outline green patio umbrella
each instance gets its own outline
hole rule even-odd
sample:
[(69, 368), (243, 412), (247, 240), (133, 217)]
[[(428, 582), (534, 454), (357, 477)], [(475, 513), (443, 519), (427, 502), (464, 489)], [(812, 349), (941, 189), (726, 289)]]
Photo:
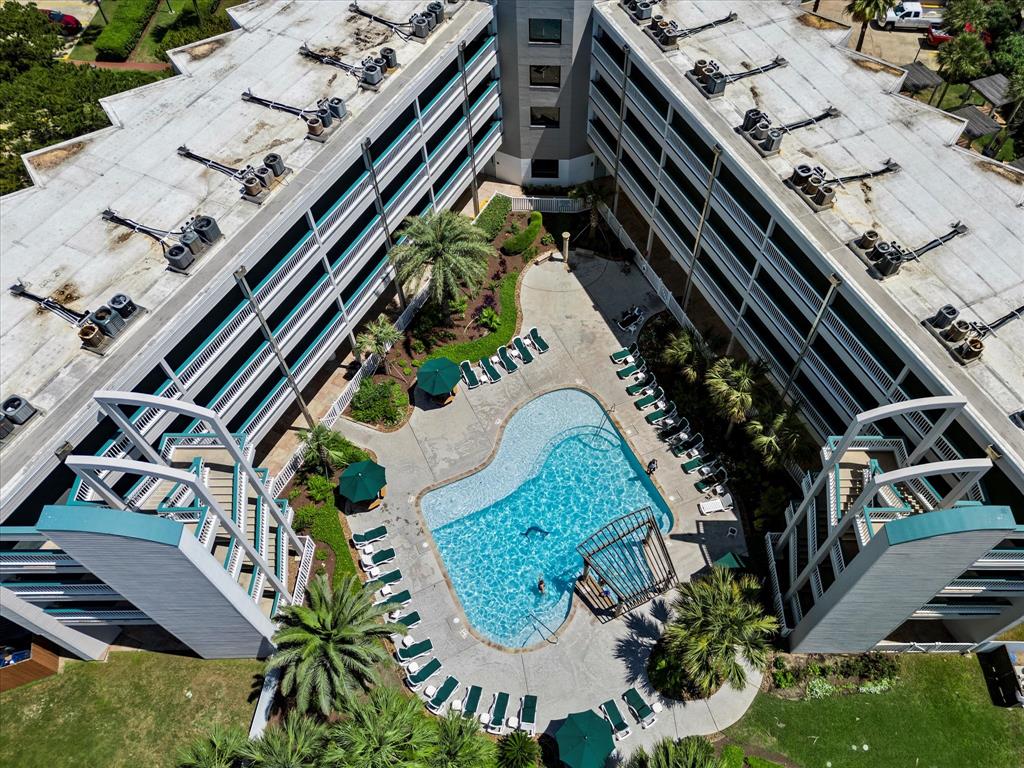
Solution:
[(569, 768), (602, 768), (613, 749), (612, 731), (608, 722), (591, 710), (569, 715), (556, 734), (560, 762)]
[(460, 369), (455, 363), (446, 358), (434, 358), (424, 363), (419, 369), (417, 376), (417, 385), (426, 393), (433, 396), (447, 395), (455, 388), (461, 377)]
[(744, 569), (746, 566), (741, 556), (733, 551), (726, 552), (726, 554), (714, 561), (713, 565), (719, 567), (730, 569)]
[(353, 502), (360, 502), (376, 499), (382, 488), (386, 485), (385, 468), (370, 460), (350, 464), (341, 474), (339, 484), (339, 493), (345, 498)]

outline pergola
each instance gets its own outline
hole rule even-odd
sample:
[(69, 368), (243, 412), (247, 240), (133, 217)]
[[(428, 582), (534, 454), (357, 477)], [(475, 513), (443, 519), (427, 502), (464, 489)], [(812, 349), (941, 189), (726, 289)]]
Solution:
[(993, 109), (1001, 107), (1013, 101), (1008, 95), (1009, 79), (1000, 72), (986, 77), (970, 81), (969, 85), (970, 89), (980, 94), (987, 104), (991, 105)]

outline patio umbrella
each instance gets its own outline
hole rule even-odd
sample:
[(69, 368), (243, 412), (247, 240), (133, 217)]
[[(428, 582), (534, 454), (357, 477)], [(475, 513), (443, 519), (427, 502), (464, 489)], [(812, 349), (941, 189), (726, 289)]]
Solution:
[(460, 369), (455, 363), (446, 358), (437, 358), (426, 361), (419, 369), (417, 376), (417, 385), (426, 393), (433, 396), (447, 395), (455, 388), (461, 377)]
[(608, 722), (591, 710), (570, 714), (556, 734), (560, 762), (569, 768), (601, 768), (614, 747), (611, 728)]
[(376, 499), (382, 488), (386, 485), (385, 468), (370, 460), (350, 464), (341, 474), (339, 484), (339, 493), (345, 498), (353, 502), (367, 501)]
[(716, 566), (728, 569), (742, 569), (746, 567), (742, 557), (738, 554), (730, 550), (729, 552), (714, 561), (713, 565)]

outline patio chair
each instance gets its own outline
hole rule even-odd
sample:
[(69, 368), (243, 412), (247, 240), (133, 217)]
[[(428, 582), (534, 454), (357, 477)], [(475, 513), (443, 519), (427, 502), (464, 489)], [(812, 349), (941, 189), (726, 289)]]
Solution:
[(725, 506), (720, 498), (716, 498), (711, 500), (698, 503), (698, 513), (702, 516), (725, 510)]
[(497, 356), (501, 364), (509, 374), (511, 374), (517, 371), (519, 366), (514, 360), (507, 347), (503, 345), (498, 350)]
[(442, 668), (442, 664), (437, 658), (432, 658), (426, 665), (421, 668), (414, 664), (409, 666), (407, 670), (406, 683), (412, 691), (418, 691), (428, 679), (438, 672)]
[(460, 363), (460, 367), (463, 379), (469, 389), (473, 389), (479, 386), (480, 382), (477, 377), (475, 372), (472, 368), (471, 364), (469, 360), (465, 360)]
[(634, 718), (645, 729), (656, 723), (656, 715), (653, 709), (646, 702), (635, 688), (631, 688), (623, 694), (623, 699)]
[(627, 395), (631, 397), (637, 396), (645, 391), (657, 388), (657, 383), (656, 378), (652, 375), (645, 375), (643, 379), (640, 381), (627, 387), (626, 390)]
[(671, 451), (675, 457), (683, 457), (688, 461), (700, 456), (704, 443), (702, 435), (699, 432), (697, 435), (691, 436), (681, 440), (671, 446)]
[(375, 602), (375, 605), (388, 605), (403, 606), (411, 602), (411, 593), (407, 590), (403, 590), (402, 592), (391, 595), (382, 595), (382, 599)]
[(362, 533), (353, 533), (352, 538), (353, 544), (358, 548), (362, 547), (366, 545), (380, 540), (386, 537), (388, 532), (385, 525), (381, 525)]
[(634, 362), (624, 367), (617, 371), (618, 378), (622, 379), (626, 379), (636, 374), (646, 372), (646, 365), (643, 358), (637, 357)]
[(512, 343), (524, 364), (528, 364), (534, 361), (534, 356), (527, 346), (522, 337), (515, 337), (512, 342)]
[(613, 363), (621, 365), (626, 359), (635, 355), (638, 350), (638, 343), (633, 343), (628, 346), (623, 348), (616, 352), (611, 354), (610, 357)]
[(648, 424), (656, 425), (674, 417), (676, 413), (676, 407), (674, 402), (670, 401), (662, 407), (646, 415), (645, 418)]
[(601, 710), (611, 726), (616, 741), (624, 739), (631, 735), (631, 730), (618, 709), (614, 700), (609, 700), (601, 704)]
[(494, 695), (486, 729), (489, 734), (501, 735), (504, 731), (505, 727), (504, 723), (509, 699), (509, 694), (504, 692), (499, 692)]
[(657, 403), (664, 395), (664, 392), (662, 388), (658, 387), (651, 393), (635, 401), (634, 400), (634, 405), (638, 410), (642, 410)]
[(618, 327), (624, 331), (631, 332), (640, 322), (643, 318), (645, 314), (644, 310), (637, 307), (634, 307), (623, 315), (617, 322)]
[(421, 618), (417, 611), (413, 611), (405, 615), (396, 618), (393, 623), (402, 624), (408, 629), (411, 629), (417, 626), (421, 623)]
[(525, 695), (520, 702), (518, 729), (527, 732), (531, 737), (536, 735), (536, 723), (537, 697), (534, 695)]
[(466, 695), (462, 703), (462, 713), (464, 717), (475, 718), (479, 707), (479, 703), (482, 695), (482, 690), (480, 686), (474, 685), (468, 688)]
[(546, 353), (549, 349), (549, 345), (543, 338), (536, 327), (533, 327), (529, 333), (529, 339), (540, 354)]
[(393, 548), (388, 548), (372, 554), (363, 554), (360, 558), (360, 564), (364, 570), (368, 570), (374, 566), (379, 566), (388, 563), (395, 559), (396, 553)]
[(376, 574), (372, 572), (380, 570), (374, 567), (368, 574), (373, 579), (365, 583), (367, 587), (375, 590), (387, 585), (392, 585), (402, 580), (403, 575), (399, 569), (395, 569), (384, 574)]
[(694, 472), (695, 470), (703, 465), (705, 458), (704, 456), (699, 455), (681, 464), (681, 467), (684, 472), (688, 474)]
[(453, 676), (448, 676), (442, 684), (426, 704), (427, 708), (437, 715), (459, 686), (459, 681)]
[(695, 485), (696, 490), (703, 493), (707, 491), (714, 486), (720, 483), (724, 483), (727, 479), (727, 474), (724, 469), (717, 470), (715, 475), (703, 479), (696, 482)]
[(489, 358), (484, 357), (479, 361), (484, 374), (490, 383), (495, 383), (501, 379), (501, 374)]
[(670, 442), (680, 439), (687, 440), (690, 427), (687, 419), (684, 417), (676, 424), (664, 429), (660, 430), (658, 434), (659, 438), (665, 441)]
[(399, 662), (404, 665), (430, 652), (433, 648), (430, 638), (414, 643), (406, 647), (399, 647), (396, 651), (396, 657)]

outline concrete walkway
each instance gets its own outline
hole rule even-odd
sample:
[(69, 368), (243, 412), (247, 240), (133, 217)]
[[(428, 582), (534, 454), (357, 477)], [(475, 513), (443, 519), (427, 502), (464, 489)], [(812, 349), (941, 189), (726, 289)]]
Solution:
[(397, 589), (408, 589), (424, 622), (410, 633), (418, 640), (429, 637), (444, 668), (431, 682), (438, 684), (450, 673), (463, 683), (456, 697), (462, 698), (466, 684), (482, 685), (484, 709), (498, 690), (512, 695), (508, 715), (517, 715), (519, 697), (527, 693), (538, 695), (538, 731), (554, 732), (569, 713), (594, 708), (613, 698), (633, 727), (633, 735), (622, 743), (625, 752), (667, 736), (714, 733), (734, 723), (747, 710), (759, 687), (761, 676), (753, 674), (743, 692), (726, 687), (708, 700), (687, 703), (665, 702), (657, 723), (645, 731), (634, 725), (621, 701), (622, 692), (634, 685), (653, 703), (658, 701), (645, 676), (646, 660), (667, 615), (666, 600), (657, 600), (603, 625), (578, 601), (556, 640), (533, 650), (514, 652), (499, 649), (476, 639), (447, 583), (430, 536), (416, 505), (422, 490), (478, 468), (487, 461), (509, 416), (519, 407), (543, 392), (566, 387), (584, 388), (600, 400), (642, 463), (658, 458), (656, 480), (676, 519), (666, 542), (679, 578), (687, 579), (730, 549), (746, 552), (741, 533), (730, 538), (729, 529), (738, 526), (731, 512), (698, 517), (696, 504), (703, 499), (678, 464), (629, 400), (607, 355), (630, 341), (610, 320), (634, 303), (660, 310), (659, 302), (640, 273), (621, 274), (619, 264), (581, 257), (570, 275), (559, 260), (529, 266), (520, 286), (524, 328), (538, 327), (551, 346), (550, 351), (513, 375), (470, 391), (461, 389), (454, 402), (443, 408), (416, 408), (408, 425), (386, 434), (342, 418), (335, 428), (357, 443), (372, 448), (388, 471), (388, 496), (379, 509), (350, 516), (347, 523), (361, 531), (385, 522), (404, 579)]

